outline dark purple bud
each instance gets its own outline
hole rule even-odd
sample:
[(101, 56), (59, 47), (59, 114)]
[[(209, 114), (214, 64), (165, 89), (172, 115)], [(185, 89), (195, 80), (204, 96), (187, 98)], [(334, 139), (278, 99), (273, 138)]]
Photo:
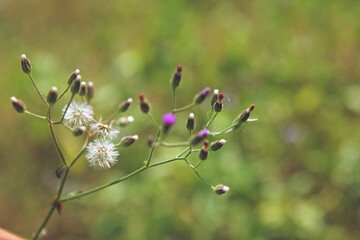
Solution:
[(210, 90), (210, 89), (211, 88), (207, 87), (195, 96), (194, 101), (197, 104), (199, 104), (203, 102), (208, 94), (209, 94)]
[(169, 113), (165, 114), (162, 118), (163, 122), (163, 126), (164, 132), (165, 134), (170, 128), (170, 127), (176, 123), (176, 119), (174, 115), (175, 114)]
[(149, 112), (150, 108), (150, 107), (146, 100), (145, 99), (144, 95), (141, 93), (139, 93), (139, 94), (140, 106), (141, 111), (146, 114), (147, 113)]
[(240, 115), (235, 119), (233, 123), (234, 125), (234, 129), (235, 129), (241, 126), (241, 124), (247, 121), (249, 117), (251, 112), (252, 112), (255, 107), (255, 106), (253, 103), (250, 107), (240, 113)]
[(85, 96), (86, 95), (87, 87), (86, 81), (85, 83), (84, 81), (80, 83), (80, 87), (79, 94), (81, 96)]
[(25, 111), (25, 105), (22, 101), (18, 99), (13, 96), (13, 97), (10, 98), (11, 102), (13, 107), (17, 112), (22, 113)]
[(192, 145), (195, 145), (203, 141), (209, 134), (209, 130), (207, 129), (203, 129), (197, 133), (193, 138), (191, 142)]
[(128, 98), (128, 99), (122, 102), (119, 106), (119, 112), (123, 112), (127, 111), (130, 105), (133, 101), (133, 100), (132, 98)]
[(93, 82), (88, 82), (87, 86), (86, 97), (89, 102), (94, 96), (94, 87)]
[(216, 151), (222, 148), (222, 147), (226, 142), (226, 140), (224, 139), (220, 139), (222, 140), (217, 140), (211, 143), (210, 146), (210, 150), (212, 151)]
[(81, 76), (79, 75), (78, 74), (76, 78), (73, 82), (71, 86), (71, 91), (73, 95), (74, 93), (74, 95), (78, 93), (80, 89), (81, 81)]
[(200, 151), (199, 156), (200, 160), (206, 160), (208, 156), (208, 140), (205, 140), (203, 146)]
[(227, 193), (230, 189), (229, 187), (221, 184), (216, 186), (215, 185), (214, 191), (216, 194), (221, 195)]
[(83, 134), (86, 130), (86, 127), (84, 126), (79, 126), (75, 128), (75, 130), (74, 128), (72, 132), (74, 136), (79, 136)]
[(54, 105), (52, 104), (56, 103), (56, 101), (58, 97), (58, 92), (56, 87), (52, 87), (52, 88), (49, 92), (47, 96), (47, 103), (48, 101), (49, 105)]
[(66, 168), (66, 166), (64, 165), (60, 165), (60, 166), (56, 168), (55, 173), (56, 177), (60, 179), (61, 179), (62, 175), (63, 175), (64, 171)]
[(193, 131), (195, 127), (196, 121), (195, 117), (193, 113), (190, 113), (188, 118), (186, 126), (189, 131)]
[(138, 136), (136, 135), (132, 136), (128, 136), (124, 137), (121, 139), (119, 144), (117, 144), (117, 146), (128, 147), (133, 144), (137, 139), (138, 141)]
[(217, 89), (215, 89), (212, 96), (211, 103), (210, 102), (211, 107), (213, 107), (218, 98), (219, 90)]
[(31, 71), (32, 67), (30, 61), (26, 56), (27, 55), (23, 54), (21, 56), (21, 63), (22, 69), (24, 73), (29, 74)]
[(171, 79), (171, 84), (173, 88), (174, 89), (179, 86), (181, 79), (182, 66), (180, 65), (179, 64), (175, 73), (174, 73)]
[(81, 70), (77, 69), (69, 76), (67, 83), (69, 84), (67, 85), (71, 85), (76, 78), (80, 73), (80, 71)]

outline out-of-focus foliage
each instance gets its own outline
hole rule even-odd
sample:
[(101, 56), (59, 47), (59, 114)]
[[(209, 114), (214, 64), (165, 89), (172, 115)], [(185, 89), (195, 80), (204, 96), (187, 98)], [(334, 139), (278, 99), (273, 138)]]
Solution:
[[(108, 116), (121, 101), (142, 91), (149, 100), (158, 119), (171, 108), (171, 91), (169, 80), (178, 63), (183, 65), (183, 79), (179, 88), (178, 101), (179, 106), (187, 104), (198, 91), (207, 86), (220, 89), (226, 96), (223, 111), (214, 123), (214, 130), (220, 130), (227, 126), (240, 111), (253, 103), (257, 105), (253, 115), (261, 120), (226, 136), (228, 143), (218, 152), (212, 153), (199, 170), (208, 181), (215, 185), (221, 183), (229, 185), (232, 190), (224, 196), (217, 196), (193, 174), (185, 164), (179, 162), (148, 171), (128, 181), (98, 193), (65, 204), (61, 218), (55, 214), (48, 225), (49, 239), (329, 239), (359, 239), (360, 209), (360, 86), (359, 82), (360, 68), (360, 5), (357, 1), (319, 0), (266, 0), (138, 1), (68, 1), (41, 0), (27, 1), (1, 0), (0, 5), (0, 160), (0, 225), (23, 236), (30, 236), (44, 218), (59, 183), (53, 172), (60, 163), (45, 122), (18, 114), (11, 109), (9, 98), (13, 95), (23, 100), (32, 112), (41, 113), (45, 108), (20, 67), (20, 54), (26, 53), (33, 65), (33, 74), (42, 92), (46, 93), (53, 86), (64, 89), (68, 75), (76, 68), (80, 68), (84, 81), (94, 81), (96, 93), (93, 103), (98, 115)], [(93, 170), (83, 159), (75, 166), (64, 192), (90, 188), (122, 176), (139, 167), (146, 157), (146, 137), (155, 131), (135, 103), (129, 111), (135, 118), (134, 124), (122, 130), (122, 135), (139, 134), (140, 140), (130, 148), (122, 151), (117, 165), (109, 171)], [(59, 128), (58, 134), (67, 157), (75, 156), (80, 146), (79, 140)], [(180, 136), (176, 140), (185, 139), (185, 120), (188, 113), (183, 113), (170, 133)], [(200, 122), (205, 119), (208, 109), (206, 103), (193, 109)], [(162, 149), (156, 152), (155, 159), (162, 159), (176, 154), (179, 150)]]

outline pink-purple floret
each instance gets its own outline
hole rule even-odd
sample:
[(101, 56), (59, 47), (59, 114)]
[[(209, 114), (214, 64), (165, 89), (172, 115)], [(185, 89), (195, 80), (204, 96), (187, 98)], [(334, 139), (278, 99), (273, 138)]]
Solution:
[(174, 115), (175, 114), (169, 113), (168, 113), (164, 115), (162, 119), (165, 126), (171, 126), (175, 124), (176, 123), (176, 119)]
[(206, 95), (210, 92), (210, 88), (208, 87), (206, 88), (202, 91), (203, 96), (204, 95)]
[(207, 129), (203, 129), (199, 132), (198, 132), (197, 136), (200, 138), (206, 138), (209, 134), (209, 130)]

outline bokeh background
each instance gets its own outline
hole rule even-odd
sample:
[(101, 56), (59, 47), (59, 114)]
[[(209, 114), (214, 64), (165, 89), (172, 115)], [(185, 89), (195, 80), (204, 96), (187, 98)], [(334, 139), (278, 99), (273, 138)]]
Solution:
[[(226, 95), (223, 111), (215, 121), (212, 130), (220, 130), (228, 126), (241, 110), (253, 103), (257, 105), (252, 115), (259, 118), (258, 122), (247, 124), (236, 132), (226, 135), (227, 143), (221, 151), (210, 154), (208, 159), (199, 169), (202, 176), (214, 185), (221, 183), (231, 186), (230, 192), (223, 196), (215, 195), (184, 163), (179, 162), (148, 171), (128, 181), (82, 199), (66, 203), (61, 216), (54, 214), (47, 227), (48, 239), (152, 239), (174, 240), (189, 239), (360, 239), (360, 122), (360, 67), (360, 4), (356, 1), (314, 0), (228, 0), (106, 1), (0, 0), (0, 162), (0, 225), (24, 237), (30, 237), (46, 214), (59, 182), (53, 172), (60, 163), (45, 122), (16, 113), (11, 107), (9, 99), (13, 95), (23, 100), (31, 111), (42, 114), (45, 110), (43, 104), (20, 67), (20, 54), (25, 53), (33, 63), (33, 76), (44, 95), (53, 85), (64, 90), (68, 75), (78, 67), (85, 81), (93, 81), (96, 87), (93, 105), (98, 116), (109, 116), (121, 101), (129, 97), (136, 99), (139, 92), (143, 92), (151, 103), (154, 115), (158, 119), (171, 108), (171, 93), (169, 79), (178, 64), (183, 64), (183, 78), (178, 91), (178, 106), (188, 104), (195, 94), (205, 87), (218, 88)], [(65, 188), (65, 193), (100, 185), (124, 175), (140, 167), (147, 156), (146, 138), (156, 132), (145, 116), (141, 114), (136, 101), (127, 114), (135, 116), (135, 123), (121, 130), (121, 135), (138, 134), (141, 139), (130, 148), (121, 150), (118, 164), (110, 170), (95, 170), (89, 167), (85, 159), (80, 160), (73, 170)], [(67, 130), (56, 128), (65, 155), (68, 159), (76, 154), (81, 145), (81, 139), (73, 137)], [(178, 115), (178, 123), (171, 131), (170, 142), (186, 140), (185, 121), (190, 111)], [(198, 118), (198, 129), (206, 118), (209, 110), (208, 101), (192, 110)], [(167, 159), (183, 149), (160, 149), (156, 151), (154, 160)], [(67, 99), (63, 99), (53, 115), (58, 116)]]

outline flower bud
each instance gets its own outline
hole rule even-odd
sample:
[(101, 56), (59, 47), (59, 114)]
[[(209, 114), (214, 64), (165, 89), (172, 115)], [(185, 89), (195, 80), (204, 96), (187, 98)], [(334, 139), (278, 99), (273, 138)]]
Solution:
[(86, 82), (82, 81), (80, 84), (80, 88), (79, 93), (80, 96), (85, 96), (86, 94), (87, 89), (87, 85)]
[(199, 104), (203, 102), (210, 91), (210, 88), (208, 87), (206, 88), (199, 93), (194, 97), (194, 102), (197, 104)]
[(61, 179), (62, 176), (66, 167), (66, 165), (60, 165), (60, 166), (56, 168), (55, 173), (56, 177), (60, 179)]
[(194, 114), (195, 113), (190, 113), (188, 118), (187, 121), (186, 126), (189, 131), (190, 131), (194, 130), (196, 122), (196, 120)]
[(23, 54), (21, 56), (21, 66), (24, 73), (29, 74), (31, 71), (32, 67), (30, 61), (26, 56), (27, 55)]
[(116, 123), (118, 123), (116, 124), (123, 127), (126, 126), (130, 123), (134, 121), (134, 118), (131, 116), (127, 116), (129, 117), (122, 117), (118, 119)]
[(52, 105), (56, 103), (58, 96), (58, 91), (56, 87), (52, 87), (47, 96), (47, 101), (49, 105)]
[(193, 138), (191, 142), (192, 145), (195, 145), (203, 141), (209, 134), (209, 130), (207, 129), (203, 129), (197, 133)]
[(208, 156), (208, 140), (205, 140), (203, 146), (200, 151), (199, 156), (200, 160), (206, 160)]
[(72, 130), (73, 135), (75, 136), (79, 136), (83, 134), (86, 130), (86, 127), (84, 126), (79, 126), (75, 128)]
[(147, 113), (149, 112), (150, 108), (149, 104), (148, 103), (145, 99), (144, 95), (141, 93), (137, 96), (139, 96), (140, 104), (140, 108), (142, 112), (146, 114)]
[(73, 82), (71, 86), (71, 91), (73, 95), (77, 94), (79, 92), (81, 83), (81, 75), (77, 75), (76, 79)]
[(216, 186), (215, 185), (214, 191), (216, 194), (221, 195), (227, 193), (230, 189), (229, 187), (221, 184)]
[(89, 102), (94, 96), (94, 87), (93, 82), (88, 82), (87, 86), (86, 97)]
[(214, 111), (217, 112), (221, 112), (223, 106), (222, 101), (224, 96), (223, 93), (220, 93), (218, 96), (218, 98), (214, 105)]
[(179, 64), (175, 73), (174, 73), (171, 79), (171, 84), (173, 88), (174, 89), (179, 86), (181, 79), (182, 66), (180, 65)]
[(127, 136), (122, 138), (117, 146), (128, 147), (133, 144), (137, 139), (138, 141), (138, 136), (136, 135), (132, 136)]
[(253, 103), (250, 107), (240, 113), (240, 115), (235, 119), (233, 123), (234, 125), (234, 129), (235, 129), (241, 126), (241, 124), (247, 121), (249, 117), (251, 112), (252, 112), (255, 107), (255, 106)]
[(222, 147), (226, 142), (226, 140), (224, 139), (220, 139), (222, 140), (217, 140), (211, 143), (210, 148), (211, 151), (216, 151), (222, 148)]
[(13, 97), (10, 98), (11, 102), (13, 107), (17, 112), (22, 113), (25, 111), (25, 105), (22, 101), (18, 99), (13, 96)]
[(80, 71), (81, 70), (77, 69), (69, 76), (67, 83), (69, 84), (67, 85), (71, 85), (78, 75), (79, 75)]
[(133, 101), (133, 100), (132, 98), (128, 98), (128, 99), (122, 102), (119, 106), (119, 112), (123, 112), (127, 111), (130, 105)]
[(170, 127), (176, 123), (176, 119), (174, 115), (175, 114), (169, 113), (168, 113), (164, 115), (162, 119), (163, 121), (163, 128), (165, 134), (170, 128)]
[(213, 107), (218, 98), (219, 90), (217, 89), (215, 89), (213, 93), (212, 98), (210, 103), (211, 107)]

